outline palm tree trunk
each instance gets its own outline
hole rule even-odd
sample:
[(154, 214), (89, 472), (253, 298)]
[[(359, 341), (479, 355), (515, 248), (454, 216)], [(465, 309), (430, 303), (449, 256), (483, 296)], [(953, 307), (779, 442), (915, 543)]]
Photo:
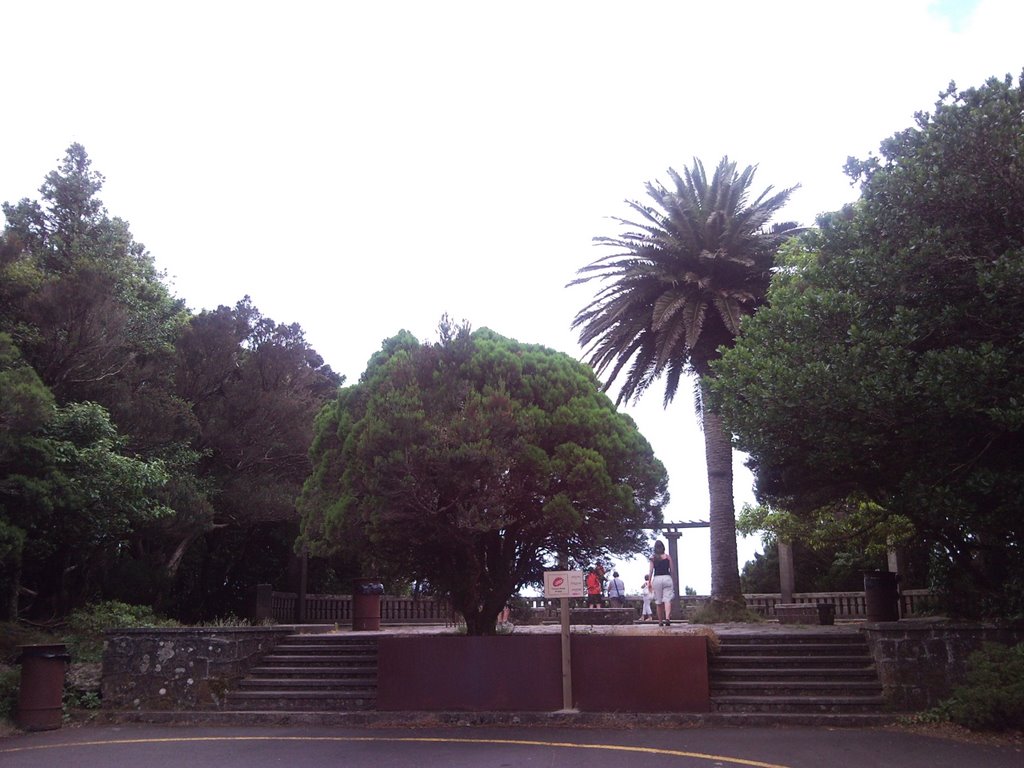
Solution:
[(739, 575), (734, 502), (731, 441), (719, 414), (708, 407), (702, 382), (702, 422), (704, 434), (710, 504), (709, 522), (710, 526), (711, 596), (713, 600), (736, 602), (743, 602)]

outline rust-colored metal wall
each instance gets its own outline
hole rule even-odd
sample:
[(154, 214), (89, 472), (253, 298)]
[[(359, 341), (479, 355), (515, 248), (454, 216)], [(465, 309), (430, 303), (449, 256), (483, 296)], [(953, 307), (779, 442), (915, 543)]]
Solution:
[(627, 636), (578, 634), (572, 637), (573, 690), (576, 707), (582, 711), (666, 712), (705, 712), (710, 710), (707, 653), (707, 640), (702, 636)]
[(559, 675), (540, 674), (540, 670), (558, 670), (560, 666), (560, 638), (556, 635), (474, 637), (450, 636), (380, 637), (378, 647), (378, 674), (377, 709), (393, 711), (553, 711), (561, 708), (561, 679)]
[[(383, 711), (555, 711), (562, 708), (560, 635), (513, 635), (489, 637), (436, 636), (384, 637), (379, 639), (377, 708)], [(699, 636), (634, 636), (572, 634), (573, 686), (575, 706), (582, 711), (703, 712), (709, 710), (706, 640)]]

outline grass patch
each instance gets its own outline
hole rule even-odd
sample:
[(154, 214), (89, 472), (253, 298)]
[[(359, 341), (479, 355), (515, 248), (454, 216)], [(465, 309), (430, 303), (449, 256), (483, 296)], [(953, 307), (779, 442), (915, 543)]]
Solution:
[(748, 609), (744, 601), (735, 601), (712, 599), (696, 610), (688, 620), (693, 624), (743, 623), (759, 623), (765, 621), (761, 615)]

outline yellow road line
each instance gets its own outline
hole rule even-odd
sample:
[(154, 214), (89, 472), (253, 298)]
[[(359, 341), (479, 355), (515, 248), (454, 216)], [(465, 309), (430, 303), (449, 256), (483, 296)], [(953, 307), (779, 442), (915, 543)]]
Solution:
[(677, 750), (623, 745), (541, 741), (537, 740), (455, 738), (435, 737), (319, 736), (307, 737), (293, 736), (213, 736), (209, 737), (190, 737), (117, 739), (47, 744), (8, 748), (0, 748), (0, 754), (41, 750), (110, 745), (152, 744), (240, 741), (357, 742), (389, 742), (400, 743), (483, 744), (601, 750), (638, 753), (674, 757), (686, 757), (757, 768), (788, 768), (784, 765), (727, 756)]

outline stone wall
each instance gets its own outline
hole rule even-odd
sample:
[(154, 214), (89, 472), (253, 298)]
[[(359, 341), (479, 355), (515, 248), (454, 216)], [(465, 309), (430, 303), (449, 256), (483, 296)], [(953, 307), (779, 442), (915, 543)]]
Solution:
[(216, 709), (222, 705), (223, 694), (245, 675), (249, 668), (292, 630), (284, 628), (262, 627), (236, 627), (232, 628), (181, 628), (117, 629), (106, 632), (101, 689), (104, 708), (152, 710)]
[(985, 643), (994, 642), (1011, 645), (1024, 641), (1024, 627), (955, 622), (943, 619), (905, 619), (898, 622), (865, 623), (864, 628), (887, 699), (893, 708), (903, 711), (918, 711), (933, 707), (950, 695), (955, 687), (964, 681), (968, 657)]

